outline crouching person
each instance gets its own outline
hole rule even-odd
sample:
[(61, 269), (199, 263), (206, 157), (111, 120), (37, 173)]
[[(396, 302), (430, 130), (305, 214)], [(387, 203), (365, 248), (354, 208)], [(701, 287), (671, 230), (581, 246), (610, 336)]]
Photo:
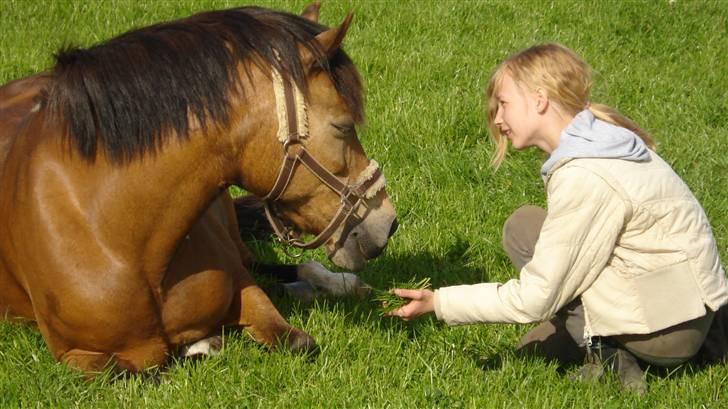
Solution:
[(519, 208), (506, 221), (503, 231), (504, 249), (521, 275), (505, 283), (486, 283), (441, 288), (437, 290), (395, 290), (396, 294), (412, 301), (392, 314), (408, 320), (433, 310), (438, 318), (452, 325), (485, 322), (518, 323), (542, 322), (522, 338), (519, 350), (538, 353), (565, 363), (586, 358), (587, 362), (577, 373), (578, 378), (600, 378), (605, 367), (616, 371), (625, 388), (644, 394), (646, 385), (640, 363), (670, 368), (695, 358), (703, 348), (710, 347), (705, 355), (717, 359), (724, 358), (728, 295), (728, 285), (708, 219), (685, 183), (655, 152), (652, 139), (633, 122), (607, 106), (589, 102), (591, 77), (588, 65), (571, 50), (556, 44), (538, 45), (512, 55), (495, 70), (487, 92), (489, 125), (496, 145), (494, 165), (502, 163), (509, 139), (515, 150), (535, 146), (549, 155), (540, 170), (547, 189), (547, 209), (531, 206)]

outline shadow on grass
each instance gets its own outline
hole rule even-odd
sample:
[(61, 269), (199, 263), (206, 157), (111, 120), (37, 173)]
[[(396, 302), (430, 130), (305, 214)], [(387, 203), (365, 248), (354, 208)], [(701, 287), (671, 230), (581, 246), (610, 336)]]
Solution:
[[(320, 296), (314, 302), (317, 307), (325, 309), (343, 308), (347, 320), (353, 324), (378, 320), (388, 328), (402, 324), (401, 320), (380, 316), (372, 295), (376, 291), (385, 291), (399, 284), (410, 281), (414, 278), (418, 280), (427, 277), (431, 279), (432, 288), (453, 284), (463, 284), (479, 282), (484, 276), (482, 271), (468, 264), (468, 253), (472, 244), (463, 237), (458, 237), (442, 255), (436, 255), (427, 252), (402, 255), (391, 255), (386, 252), (372, 261), (366, 271), (357, 274), (372, 287), (373, 291), (368, 297), (358, 298), (353, 296), (337, 298)], [(254, 274), (261, 286), (265, 287), (274, 304), (284, 316), (290, 315), (292, 311), (297, 310), (306, 318), (309, 305), (291, 298), (268, 277), (258, 274)], [(273, 243), (259, 240), (252, 246), (258, 258), (268, 263), (277, 263)], [(420, 319), (410, 323), (403, 323), (408, 328), (417, 328)]]
[[(396, 284), (430, 276), (433, 288), (449, 285), (463, 284), (489, 281), (487, 276), (480, 270), (473, 267), (469, 262), (470, 241), (463, 237), (457, 237), (447, 249), (440, 255), (425, 252), (402, 255), (391, 255), (386, 252), (376, 259), (371, 261), (367, 271), (359, 275), (374, 288), (382, 290), (390, 288)], [(432, 331), (434, 316), (424, 317), (411, 322), (405, 322), (395, 318), (381, 316), (377, 306), (371, 297), (361, 299), (352, 297), (338, 298), (323, 297), (316, 300), (313, 304), (307, 305), (281, 295), (273, 297), (273, 301), (284, 316), (288, 316), (294, 311), (303, 317), (304, 323), (308, 318), (312, 308), (328, 311), (343, 311), (347, 325), (359, 326), (363, 325), (374, 326), (385, 332), (406, 333), (407, 338), (411, 340), (417, 339), (425, 331)], [(517, 351), (515, 343), (511, 345), (491, 345), (464, 352), (472, 358), (476, 366), (487, 372), (502, 370), (507, 362), (521, 361), (553, 365), (557, 373), (562, 376), (568, 376), (583, 364), (583, 359), (565, 363), (542, 357)], [(664, 368), (640, 364), (648, 378), (659, 379), (690, 377), (714, 365), (702, 363), (689, 363), (673, 368)], [(271, 244), (264, 241), (257, 241), (258, 250), (263, 249), (268, 257), (275, 254)], [(500, 261), (508, 265), (506, 259)]]

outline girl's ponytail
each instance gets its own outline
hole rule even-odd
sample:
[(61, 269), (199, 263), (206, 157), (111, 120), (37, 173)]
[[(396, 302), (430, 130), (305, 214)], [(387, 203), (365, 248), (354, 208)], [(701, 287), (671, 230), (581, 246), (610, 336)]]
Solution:
[(603, 104), (592, 103), (587, 107), (597, 119), (628, 129), (638, 135), (642, 140), (650, 149), (655, 150), (657, 145), (647, 132), (642, 129), (634, 122), (615, 109)]

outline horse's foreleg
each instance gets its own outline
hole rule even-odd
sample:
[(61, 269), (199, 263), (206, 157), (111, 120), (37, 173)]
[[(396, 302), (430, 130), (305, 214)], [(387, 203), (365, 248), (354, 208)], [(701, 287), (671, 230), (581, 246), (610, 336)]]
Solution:
[(366, 297), (372, 288), (367, 284), (356, 274), (345, 272), (332, 272), (316, 261), (307, 261), (297, 266), (297, 276), (299, 280), (307, 282), (315, 288), (319, 289), (334, 297), (351, 296)]
[(123, 371), (123, 367), (117, 366), (115, 361), (112, 355), (104, 352), (90, 351), (78, 349), (72, 349), (62, 354), (59, 360), (70, 367), (84, 372), (87, 379), (91, 379), (104, 371), (108, 369), (114, 372), (119, 372)]
[(285, 264), (278, 265), (274, 264), (269, 264), (255, 263), (252, 268), (255, 273), (273, 278), (274, 282), (265, 286), (264, 290), (268, 295), (285, 296), (290, 297), (304, 303), (309, 303), (318, 297), (319, 294), (316, 288), (307, 282), (300, 280), (298, 274), (298, 266)]
[(110, 370), (114, 373), (120, 373), (126, 371), (134, 373), (153, 367), (162, 365), (166, 362), (168, 349), (166, 343), (161, 339), (151, 339), (144, 343), (121, 351), (112, 353), (73, 348), (63, 353), (57, 358), (62, 362), (73, 368), (81, 370), (85, 375), (87, 379), (91, 379), (106, 370)]
[(257, 286), (246, 271), (240, 290), (235, 296), (230, 313), (230, 322), (244, 328), (257, 342), (274, 347), (284, 346), (294, 352), (307, 353), (315, 351), (317, 347), (314, 339), (304, 332), (289, 325), (259, 286)]
[[(228, 221), (227, 226), (231, 237), (238, 247), (244, 265), (254, 271), (274, 278), (279, 285), (273, 286), (270, 291), (276, 293), (282, 291), (289, 296), (304, 302), (311, 302), (321, 292), (329, 296), (337, 297), (354, 295), (360, 297), (364, 297), (369, 294), (371, 287), (353, 273), (335, 273), (330, 271), (318, 262), (310, 261), (297, 265), (278, 265), (257, 263), (251, 252), (242, 241), (240, 236), (241, 232), (254, 226), (263, 225), (267, 226), (260, 199), (253, 196), (244, 196), (233, 201), (225, 194), (225, 208)], [(254, 220), (252, 225), (249, 220)]]
[(316, 261), (307, 261), (297, 265), (282, 265), (254, 264), (255, 271), (272, 277), (282, 284), (283, 288), (288, 295), (303, 301), (311, 301), (320, 293), (334, 297), (355, 296), (363, 298), (369, 294), (371, 287), (367, 284), (356, 274), (345, 272), (332, 272)]
[(258, 263), (254, 263), (252, 268), (253, 272), (273, 278), (277, 283), (292, 283), (301, 280), (298, 275), (298, 265), (288, 264), (274, 264)]

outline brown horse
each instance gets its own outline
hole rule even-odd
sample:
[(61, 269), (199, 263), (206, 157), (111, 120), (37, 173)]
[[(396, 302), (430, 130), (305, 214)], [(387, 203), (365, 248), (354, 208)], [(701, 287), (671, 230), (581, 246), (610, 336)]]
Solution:
[(305, 18), (255, 7), (209, 12), (132, 31), (88, 49), (71, 49), (60, 52), (52, 72), (18, 80), (0, 88), (0, 311), (7, 318), (36, 322), (54, 357), (89, 374), (107, 368), (135, 371), (162, 364), (182, 348), (214, 335), (224, 325), (243, 326), (258, 342), (304, 352), (316, 348), (310, 336), (288, 324), (248, 274), (254, 259), (240, 239), (234, 209), (226, 187), (234, 183), (264, 199), (271, 219), (285, 241), (308, 249), (294, 230), (318, 235), (313, 244), (323, 243), (332, 262), (342, 267), (357, 270), (382, 251), (396, 226), (395, 212), (384, 190), (379, 170), (366, 156), (355, 134), (355, 124), (364, 118), (359, 74), (340, 46), (351, 19), (330, 30), (311, 20), (319, 11), (308, 7)]

